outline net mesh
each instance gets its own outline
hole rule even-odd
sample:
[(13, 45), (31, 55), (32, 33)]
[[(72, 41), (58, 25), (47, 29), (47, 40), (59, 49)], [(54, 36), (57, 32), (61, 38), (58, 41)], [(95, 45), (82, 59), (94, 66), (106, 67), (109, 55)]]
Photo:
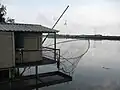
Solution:
[[(60, 70), (66, 73), (71, 74), (73, 73), (78, 64), (81, 59), (88, 51), (90, 47), (90, 41), (88, 40), (71, 39), (57, 39), (57, 48), (61, 49), (60, 50)], [(45, 43), (45, 46), (49, 47), (53, 47), (53, 44), (51, 44), (52, 39), (49, 39), (47, 43)]]

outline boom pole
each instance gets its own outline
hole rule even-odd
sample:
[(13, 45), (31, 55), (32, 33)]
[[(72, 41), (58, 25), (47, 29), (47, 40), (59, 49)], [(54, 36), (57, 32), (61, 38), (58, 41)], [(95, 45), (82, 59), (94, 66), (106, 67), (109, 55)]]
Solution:
[[(60, 16), (51, 29), (54, 29), (57, 24), (61, 18), (67, 10), (69, 8), (69, 4), (64, 11)], [(43, 44), (49, 35), (49, 32), (48, 34), (44, 39), (42, 42), (42, 44)]]

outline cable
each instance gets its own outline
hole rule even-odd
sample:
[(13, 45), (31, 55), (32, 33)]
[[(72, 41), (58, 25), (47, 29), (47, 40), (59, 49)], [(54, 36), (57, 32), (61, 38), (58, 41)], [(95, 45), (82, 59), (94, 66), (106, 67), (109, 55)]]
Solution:
[[(80, 39), (74, 39), (76, 40), (71, 40), (63, 41), (56, 43), (57, 44), (65, 43), (74, 41), (78, 41)], [(49, 44), (51, 45), (48, 45), (47, 47), (55, 45), (53, 44)]]
[(25, 67), (20, 75), (21, 77), (23, 75), (25, 71), (29, 70), (31, 67), (28, 67), (28, 70), (27, 67)]

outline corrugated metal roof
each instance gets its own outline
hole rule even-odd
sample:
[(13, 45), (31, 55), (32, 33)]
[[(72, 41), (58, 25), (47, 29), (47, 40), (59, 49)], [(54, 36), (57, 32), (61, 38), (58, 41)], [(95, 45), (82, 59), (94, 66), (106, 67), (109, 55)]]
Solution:
[(8, 32), (13, 31), (13, 32), (17, 31), (30, 32), (40, 32), (47, 33), (50, 32), (48, 33), (53, 32), (59, 32), (56, 30), (45, 27), (41, 25), (32, 24), (28, 24), (14, 23), (0, 23), (0, 31), (10, 31)]

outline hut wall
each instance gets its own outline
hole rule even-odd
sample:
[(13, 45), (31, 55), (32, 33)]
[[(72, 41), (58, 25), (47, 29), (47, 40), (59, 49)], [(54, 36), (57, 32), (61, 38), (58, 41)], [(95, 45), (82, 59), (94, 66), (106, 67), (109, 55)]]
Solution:
[[(28, 33), (30, 34), (25, 34), (24, 37), (24, 49), (27, 50), (42, 50), (42, 43), (41, 45), (42, 39), (42, 33)], [(42, 51), (32, 51), (28, 52), (24, 52), (23, 55), (23, 62), (31, 62), (38, 61), (42, 60)]]
[(15, 53), (14, 49), (15, 51), (14, 46), (14, 33), (10, 32), (0, 32), (0, 43), (1, 41), (0, 46), (0, 68), (6, 68), (13, 67), (15, 64), (15, 55), (14, 57)]

